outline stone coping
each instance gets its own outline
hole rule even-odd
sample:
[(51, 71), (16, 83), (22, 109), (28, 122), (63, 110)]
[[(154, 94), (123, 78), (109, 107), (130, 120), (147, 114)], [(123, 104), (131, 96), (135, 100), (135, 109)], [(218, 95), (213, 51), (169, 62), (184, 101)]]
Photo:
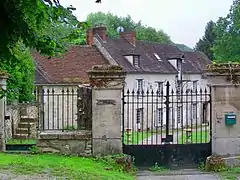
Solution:
[(88, 71), (89, 79), (124, 79), (126, 75), (126, 73), (122, 71)]
[(96, 65), (92, 67), (92, 71), (122, 71), (123, 70), (121, 66), (115, 65)]
[(84, 130), (80, 130), (82, 131), (64, 131), (66, 132), (58, 131), (45, 131), (40, 133), (39, 138), (41, 140), (88, 140), (92, 138), (92, 132), (90, 131)]
[(224, 160), (226, 165), (229, 167), (233, 167), (240, 166), (240, 156), (233, 156), (229, 157), (226, 157), (222, 159)]
[[(207, 76), (229, 76), (229, 73), (225, 73), (215, 72), (208, 72), (208, 71), (204, 74)], [(240, 72), (235, 72), (234, 75), (240, 76)]]
[(125, 73), (127, 72), (123, 71), (122, 67), (115, 65), (95, 65), (97, 66), (93, 66), (91, 70), (88, 71), (89, 77), (92, 78), (108, 78), (112, 76), (113, 77), (123, 77), (127, 74)]

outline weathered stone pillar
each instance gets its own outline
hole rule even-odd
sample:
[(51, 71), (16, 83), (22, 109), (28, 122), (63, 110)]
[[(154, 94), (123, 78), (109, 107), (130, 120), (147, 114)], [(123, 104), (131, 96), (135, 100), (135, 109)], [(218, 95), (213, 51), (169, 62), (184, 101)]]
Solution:
[(7, 75), (4, 73), (0, 71), (0, 151), (5, 151), (6, 147), (5, 142), (5, 113), (4, 109), (5, 107), (5, 103), (6, 99), (4, 95), (4, 97), (1, 97), (5, 94), (3, 94), (6, 89), (6, 85)]
[(122, 153), (121, 130), (121, 95), (125, 78), (125, 74), (119, 66), (95, 66), (89, 71), (89, 75), (90, 83), (93, 88), (92, 93), (92, 138), (93, 136), (92, 145), (93, 155), (106, 155), (113, 154)]
[[(240, 85), (238, 79), (240, 80), (240, 73), (232, 71), (235, 75), (231, 74), (231, 68), (229, 69), (225, 68), (225, 66), (216, 66), (216, 68), (213, 64), (207, 74), (210, 85), (212, 89), (212, 114), (211, 112), (212, 118), (212, 154), (220, 155), (224, 155), (235, 156), (240, 155)], [(234, 118), (236, 115), (236, 123), (234, 123)]]

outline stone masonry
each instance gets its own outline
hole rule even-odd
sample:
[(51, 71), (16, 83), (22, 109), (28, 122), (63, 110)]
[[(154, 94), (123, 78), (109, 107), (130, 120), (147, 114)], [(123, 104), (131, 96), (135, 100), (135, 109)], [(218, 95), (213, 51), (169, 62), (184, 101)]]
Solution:
[[(240, 85), (233, 84), (231, 81), (227, 80), (227, 74), (209, 73), (208, 74), (209, 83), (212, 88), (212, 153), (214, 154), (226, 156), (236, 156), (240, 155)], [(236, 113), (236, 124), (232, 125), (225, 125), (225, 113)]]
[(92, 116), (92, 130), (93, 140), (92, 138), (93, 146), (93, 155), (105, 155), (122, 153), (121, 130), (121, 95), (125, 78), (125, 74), (119, 66), (108, 66), (97, 66), (93, 67), (89, 74), (90, 83), (93, 88), (92, 91), (92, 107), (93, 111)]
[(41, 132), (40, 136), (37, 142), (37, 146), (40, 150), (40, 152), (51, 153), (56, 153), (60, 154), (69, 155), (88, 156), (92, 154), (91, 150), (92, 146), (91, 138), (92, 139), (91, 131), (88, 131), (82, 130), (80, 131), (59, 132)]
[[(1, 98), (0, 99), (0, 151), (5, 151), (6, 147), (5, 142), (5, 126), (4, 122), (5, 118), (5, 114), (4, 110), (5, 106), (5, 101), (6, 101), (5, 97)], [(6, 85), (7, 75), (4, 73), (0, 72), (0, 85), (1, 91), (6, 89)]]

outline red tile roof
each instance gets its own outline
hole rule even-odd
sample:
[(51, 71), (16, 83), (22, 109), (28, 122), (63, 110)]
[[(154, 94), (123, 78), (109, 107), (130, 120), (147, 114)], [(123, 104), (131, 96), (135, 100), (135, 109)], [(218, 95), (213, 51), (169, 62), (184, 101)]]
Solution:
[(59, 84), (82, 83), (88, 83), (88, 76), (87, 71), (91, 69), (95, 65), (100, 65), (107, 64), (107, 61), (95, 47), (85, 46), (73, 46), (61, 57), (53, 57), (50, 59), (48, 59), (48, 56), (43, 56), (38, 53), (32, 53), (36, 63), (36, 69), (35, 84)]

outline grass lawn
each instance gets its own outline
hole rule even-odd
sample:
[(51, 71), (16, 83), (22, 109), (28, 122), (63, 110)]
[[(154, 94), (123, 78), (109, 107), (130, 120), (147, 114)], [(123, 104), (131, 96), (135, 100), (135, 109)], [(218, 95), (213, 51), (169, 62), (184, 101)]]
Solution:
[[(124, 144), (130, 145), (131, 144), (135, 145), (140, 144), (141, 144), (142, 141), (146, 139), (151, 137), (153, 135), (157, 133), (155, 132), (148, 131), (144, 131), (142, 132), (133, 132), (129, 133), (130, 135), (130, 136), (129, 138), (126, 131), (124, 134)], [(130, 139), (130, 141), (127, 140)]]
[(239, 177), (240, 179), (240, 167), (236, 167), (234, 168), (230, 168), (229, 170), (222, 172), (219, 173), (220, 177), (221, 177), (225, 180), (238, 180)]
[(36, 144), (36, 140), (34, 139), (8, 139), (6, 143), (7, 144), (11, 145), (18, 144)]
[[(190, 139), (191, 143), (208, 143), (210, 140), (209, 131), (207, 130), (203, 130), (201, 131), (193, 131), (191, 136)], [(179, 142), (179, 144), (186, 144), (187, 139), (186, 134), (186, 132), (184, 132), (184, 135), (180, 136), (178, 140)]]
[(134, 179), (134, 176), (123, 172), (120, 167), (112, 161), (103, 160), (79, 157), (62, 156), (58, 155), (42, 154), (34, 155), (12, 154), (8, 154), (0, 153), (0, 170), (8, 170), (14, 173), (27, 174), (48, 174), (51, 176), (60, 177), (64, 179), (69, 179), (73, 180), (84, 179), (94, 180), (97, 179), (101, 180), (116, 179), (129, 180)]

